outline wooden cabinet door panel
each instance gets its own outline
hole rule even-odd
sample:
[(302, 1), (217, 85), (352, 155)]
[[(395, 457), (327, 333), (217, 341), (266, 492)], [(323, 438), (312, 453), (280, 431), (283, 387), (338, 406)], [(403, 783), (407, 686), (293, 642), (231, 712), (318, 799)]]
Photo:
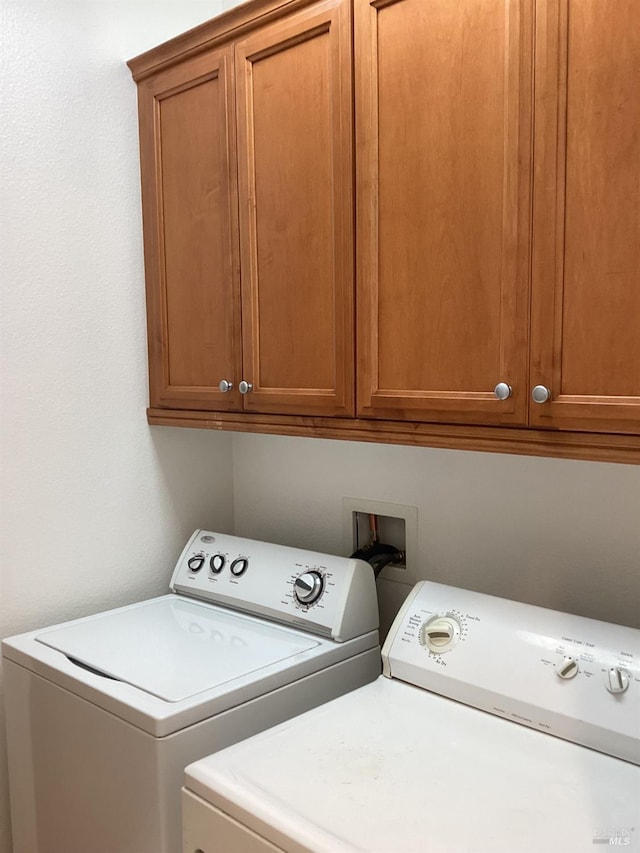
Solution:
[[(234, 409), (241, 405), (236, 383), (241, 372), (240, 311), (234, 109), (233, 104), (232, 49), (208, 53), (141, 82), (139, 98), (150, 365), (150, 405), (178, 408)], [(223, 378), (235, 382), (231, 393), (221, 393), (217, 385)]]
[[(527, 408), (527, 372), (532, 13), (531, 2), (511, 0), (356, 0), (355, 19), (358, 282), (358, 409), (360, 416), (442, 421), (525, 424)], [(507, 401), (499, 401), (492, 392), (498, 382), (507, 382), (514, 391)]]
[(640, 432), (640, 4), (635, 0), (538, 0), (534, 214), (532, 365), (531, 382), (551, 388), (552, 400), (541, 405), (531, 404), (531, 422), (534, 426), (617, 432)]
[(243, 378), (254, 387), (244, 398), (244, 408), (249, 411), (353, 416), (353, 266), (351, 50), (349, 3), (342, 0), (312, 5), (310, 9), (255, 32), (236, 46), (238, 109), (239, 193), (243, 318)]

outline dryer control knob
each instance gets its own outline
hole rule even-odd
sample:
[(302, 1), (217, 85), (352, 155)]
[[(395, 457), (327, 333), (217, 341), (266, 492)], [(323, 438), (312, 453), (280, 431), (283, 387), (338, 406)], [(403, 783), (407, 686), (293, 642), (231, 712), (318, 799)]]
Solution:
[(617, 667), (611, 667), (605, 671), (605, 686), (610, 693), (616, 694), (625, 692), (629, 685), (629, 676), (625, 671)]
[(565, 657), (561, 663), (558, 666), (556, 670), (557, 675), (562, 679), (570, 679), (576, 676), (579, 671), (579, 666), (577, 661), (571, 657)]
[(303, 604), (312, 604), (318, 600), (323, 590), (323, 577), (318, 571), (308, 571), (298, 576), (294, 583), (294, 594), (297, 601)]
[(443, 616), (442, 615), (433, 617), (423, 624), (420, 634), (420, 639), (423, 645), (427, 647), (430, 651), (437, 654), (445, 652), (452, 648), (460, 638), (461, 633), (460, 624), (456, 619), (449, 615)]

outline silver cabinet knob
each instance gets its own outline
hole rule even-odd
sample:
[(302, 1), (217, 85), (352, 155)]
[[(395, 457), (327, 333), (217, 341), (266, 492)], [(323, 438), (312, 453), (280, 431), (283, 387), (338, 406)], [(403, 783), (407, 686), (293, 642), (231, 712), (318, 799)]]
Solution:
[(245, 394), (249, 392), (253, 389), (253, 385), (243, 380), (239, 384), (238, 388), (241, 394)]
[(496, 398), (500, 400), (505, 400), (509, 398), (512, 394), (512, 387), (504, 382), (500, 382), (495, 386), (494, 393)]
[(531, 396), (534, 402), (541, 404), (546, 402), (551, 399), (552, 394), (550, 389), (545, 386), (541, 385), (536, 385), (532, 390)]
[(224, 379), (220, 381), (218, 388), (221, 392), (225, 393), (230, 391), (233, 387), (233, 383)]

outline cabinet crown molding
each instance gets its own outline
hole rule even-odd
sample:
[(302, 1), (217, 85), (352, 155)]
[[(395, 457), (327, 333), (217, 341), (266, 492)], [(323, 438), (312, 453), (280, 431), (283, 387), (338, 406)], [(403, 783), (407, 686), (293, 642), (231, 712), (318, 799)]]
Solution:
[(127, 61), (133, 77), (137, 83), (175, 64), (226, 42), (235, 41), (264, 24), (311, 5), (315, 0), (250, 0), (219, 15)]

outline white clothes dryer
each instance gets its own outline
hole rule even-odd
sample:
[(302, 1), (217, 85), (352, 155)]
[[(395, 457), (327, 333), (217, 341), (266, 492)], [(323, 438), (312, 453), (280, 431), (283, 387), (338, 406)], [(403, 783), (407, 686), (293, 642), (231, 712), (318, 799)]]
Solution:
[(11, 809), (15, 853), (179, 853), (181, 846), (180, 791), (184, 767), (190, 762), (375, 679), (380, 673), (377, 600), (372, 568), (363, 562), (199, 530), (189, 540), (175, 567), (168, 595), (4, 640), (2, 646), (9, 757)]
[(397, 853), (585, 853), (602, 844), (640, 851), (640, 631), (423, 581), (415, 587), (395, 621), (383, 649), (383, 675), (370, 684), (187, 767), (183, 797), (185, 829), (184, 853)]

